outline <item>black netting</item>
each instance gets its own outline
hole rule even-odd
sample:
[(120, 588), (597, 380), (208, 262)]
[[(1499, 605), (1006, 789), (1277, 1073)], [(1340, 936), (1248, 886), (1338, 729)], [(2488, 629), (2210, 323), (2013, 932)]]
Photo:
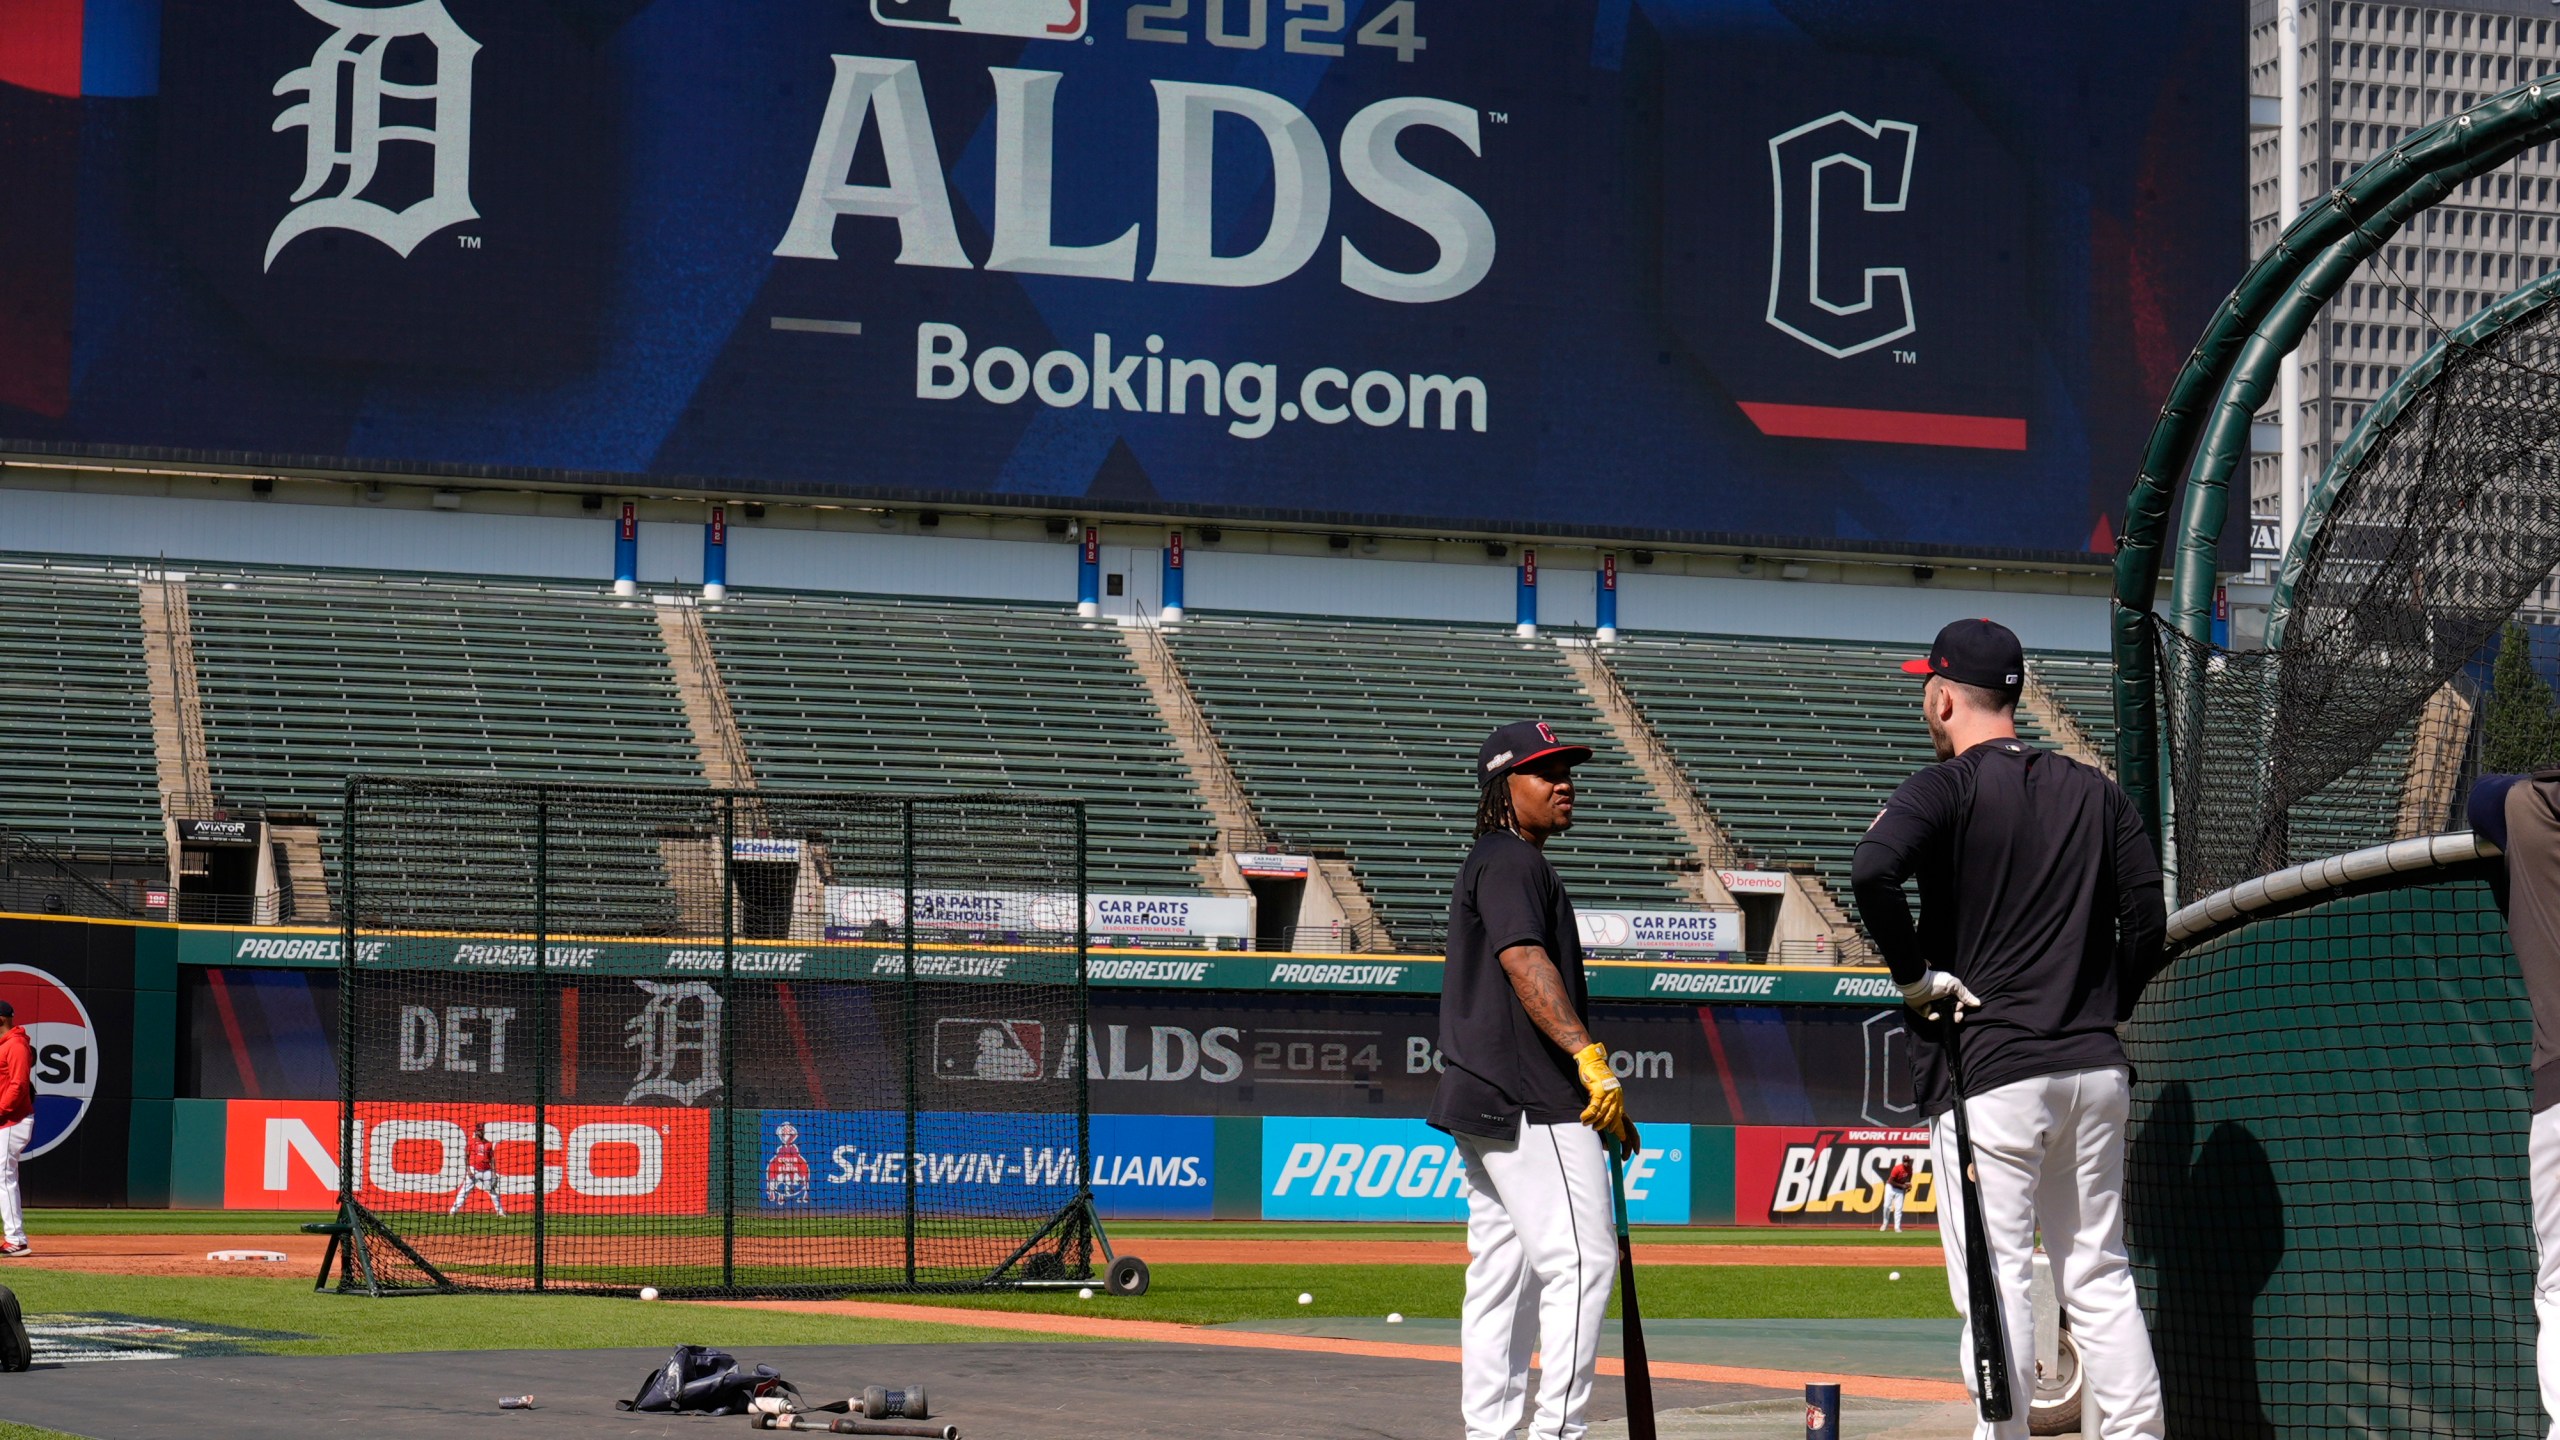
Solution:
[(342, 979), (344, 1197), (364, 1219), (362, 1248), (339, 1273), (346, 1286), (760, 1293), (947, 1287), (1090, 1277), (1081, 810), (1037, 801), (364, 781), (353, 787), (343, 829), (351, 919)]
[(2460, 870), (2434, 870), (2282, 916), (2250, 919), (2183, 952), (2153, 984), (2123, 1034), (2136, 1077), (2125, 1186), (2128, 1238), (2158, 1360), (2172, 1435), (2257, 1437), (2356, 1434), (2511, 1437), (2544, 1433), (2534, 1370), (2534, 1245), (2526, 1171), (2531, 1026), (2519, 973), (2486, 884)]
[(2444, 828), (2476, 707), (2462, 670), (2560, 562), (2560, 274), (2525, 289), (2452, 336), (2379, 405), (2340, 455), (2329, 493), (2264, 651), (2233, 653), (2163, 632), (2160, 683), (2174, 792), (2174, 838), (2181, 897), (2191, 899), (2308, 857)]

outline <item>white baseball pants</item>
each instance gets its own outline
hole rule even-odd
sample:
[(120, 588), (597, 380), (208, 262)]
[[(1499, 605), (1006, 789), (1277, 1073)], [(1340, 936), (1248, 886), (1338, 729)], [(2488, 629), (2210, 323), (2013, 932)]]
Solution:
[(2560, 1440), (2560, 1106), (2534, 1113), (2531, 1120), (2528, 1139), (2529, 1181), (2538, 1261), (2533, 1302), (2538, 1322), (2537, 1367), (2542, 1404), (2553, 1422), (2548, 1432), (2551, 1440)]
[(475, 1189), (487, 1193), (498, 1216), (503, 1218), (506, 1213), (499, 1195), (497, 1171), (492, 1170), (468, 1170), (466, 1182), (456, 1193), (448, 1212), (449, 1215), (458, 1213)]
[(1520, 1134), (1510, 1141), (1458, 1135), (1469, 1191), (1469, 1254), (1462, 1322), (1462, 1408), (1467, 1440), (1507, 1440), (1519, 1431), (1528, 1398), (1532, 1355), (1539, 1355), (1541, 1376), (1531, 1433), (1538, 1440), (1582, 1440), (1600, 1339), (1617, 1267), (1608, 1160), (1598, 1133), (1580, 1124), (1530, 1125), (1524, 1118)]
[(30, 1115), (17, 1122), (0, 1128), (0, 1239), (13, 1246), (27, 1243), (19, 1174), (20, 1157), (31, 1141), (34, 1117)]
[(1890, 1229), (1897, 1232), (1901, 1231), (1905, 1199), (1904, 1192), (1894, 1189), (1889, 1185), (1884, 1188), (1880, 1231)]
[[(2031, 1260), (2040, 1227), (2052, 1264), (2055, 1289), (2081, 1354), (2087, 1403), (2096, 1413), (2095, 1440), (2162, 1440), (2164, 1421), (2159, 1379), (2124, 1245), (2122, 1197), (2129, 1086), (2125, 1068), (2109, 1067), (2020, 1080), (1965, 1100), (1986, 1229), (2006, 1317), (2014, 1406), (2011, 1420), (1996, 1425), (1976, 1420), (1976, 1440), (2027, 1440), (2035, 1374)], [(1953, 1179), (1959, 1172), (1951, 1112), (1932, 1119), (1935, 1172), (1946, 1183), (1937, 1205), (1948, 1283), (1959, 1316), (1967, 1313), (1966, 1226)], [(1974, 1368), (1969, 1325), (1960, 1343), (1961, 1372), (1970, 1384)]]

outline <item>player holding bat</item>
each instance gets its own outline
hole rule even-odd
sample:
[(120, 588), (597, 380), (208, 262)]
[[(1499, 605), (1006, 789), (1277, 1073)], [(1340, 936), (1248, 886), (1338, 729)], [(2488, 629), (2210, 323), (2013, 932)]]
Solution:
[[(1584, 1435), (1605, 1312), (1618, 1268), (1614, 1239), (1612, 1165), (1602, 1137), (1626, 1154), (1640, 1145), (1605, 1047), (1592, 1039), (1577, 914), (1543, 847), (1573, 824), (1576, 790), (1571, 770), (1594, 753), (1534, 720), (1503, 725), (1479, 748), (1477, 838), (1453, 889), (1438, 1037), (1444, 1063), (1427, 1121), (1455, 1138), (1468, 1186), (1468, 1263), (1462, 1315), (1462, 1411), (1467, 1440), (1510, 1440), (1531, 1403), (1531, 1354), (1542, 1356), (1530, 1432), (1542, 1440), (1579, 1440)], [(1638, 1376), (1634, 1294), (1627, 1298), (1630, 1377)]]
[[(1926, 678), (1921, 705), (1940, 762), (1899, 786), (1856, 850), (1852, 881), (1859, 910), (1913, 1013), (1914, 1094), (1931, 1118), (1936, 1171), (1953, 1190), (1939, 1210), (1951, 1295), (1967, 1322), (1961, 1357), (1980, 1409), (1979, 1440), (2026, 1440), (2034, 1384), (2030, 1265), (2039, 1230), (2052, 1259), (2056, 1290), (2080, 1350), (2099, 1440), (2163, 1436), (2160, 1384), (2124, 1246), (2121, 1197), (2129, 1091), (2127, 1059), (2114, 1031), (2161, 962), (2165, 925), (2162, 879), (2153, 848), (2127, 796), (2101, 772), (2020, 741), (2013, 726), (2025, 665), (2017, 637), (1990, 620), (1963, 620), (1942, 629), (1928, 657), (1903, 667)], [(1902, 886), (1916, 876), (1921, 898), (1916, 928)]]

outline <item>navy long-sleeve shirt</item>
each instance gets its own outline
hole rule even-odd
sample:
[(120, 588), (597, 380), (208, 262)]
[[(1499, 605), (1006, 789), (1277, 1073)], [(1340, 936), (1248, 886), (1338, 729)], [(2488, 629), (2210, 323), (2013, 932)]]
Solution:
[(2495, 892), (2508, 921), (2512, 946), (2519, 962), (2533, 1021), (2533, 1110), (2538, 1113), (2560, 1103), (2560, 774), (2545, 772), (2537, 775), (2485, 775), (2475, 783), (2467, 807), (2473, 830), (2505, 852)]
[[(2011, 737), (1980, 744), (1905, 781), (1873, 822), (1853, 857), (1853, 888), (1860, 914), (1900, 984), (1932, 968), (1957, 976), (1984, 1004), (1959, 1026), (1969, 1095), (2027, 1078), (2125, 1062), (2115, 1030), (2161, 963), (2166, 917), (2157, 856), (2128, 796), (2101, 772)], [(1925, 1113), (1939, 1114), (1951, 1103), (1938, 1044), (1914, 1045), (1915, 1093)], [(1902, 884), (1917, 877), (1921, 910), (1915, 925)], [(1938, 1027), (1914, 1022), (1933, 1041)]]

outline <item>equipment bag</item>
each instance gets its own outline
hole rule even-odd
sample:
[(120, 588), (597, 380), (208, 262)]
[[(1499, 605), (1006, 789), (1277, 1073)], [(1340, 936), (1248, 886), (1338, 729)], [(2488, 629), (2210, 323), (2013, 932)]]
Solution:
[(615, 1402), (618, 1410), (723, 1415), (744, 1413), (755, 1396), (782, 1391), (796, 1399), (798, 1392), (768, 1364), (743, 1370), (728, 1352), (694, 1345), (679, 1345), (665, 1364), (649, 1374), (632, 1400)]
[(20, 1302), (9, 1288), (0, 1285), (0, 1372), (24, 1372), (31, 1368), (33, 1357), (32, 1346), (24, 1324)]

